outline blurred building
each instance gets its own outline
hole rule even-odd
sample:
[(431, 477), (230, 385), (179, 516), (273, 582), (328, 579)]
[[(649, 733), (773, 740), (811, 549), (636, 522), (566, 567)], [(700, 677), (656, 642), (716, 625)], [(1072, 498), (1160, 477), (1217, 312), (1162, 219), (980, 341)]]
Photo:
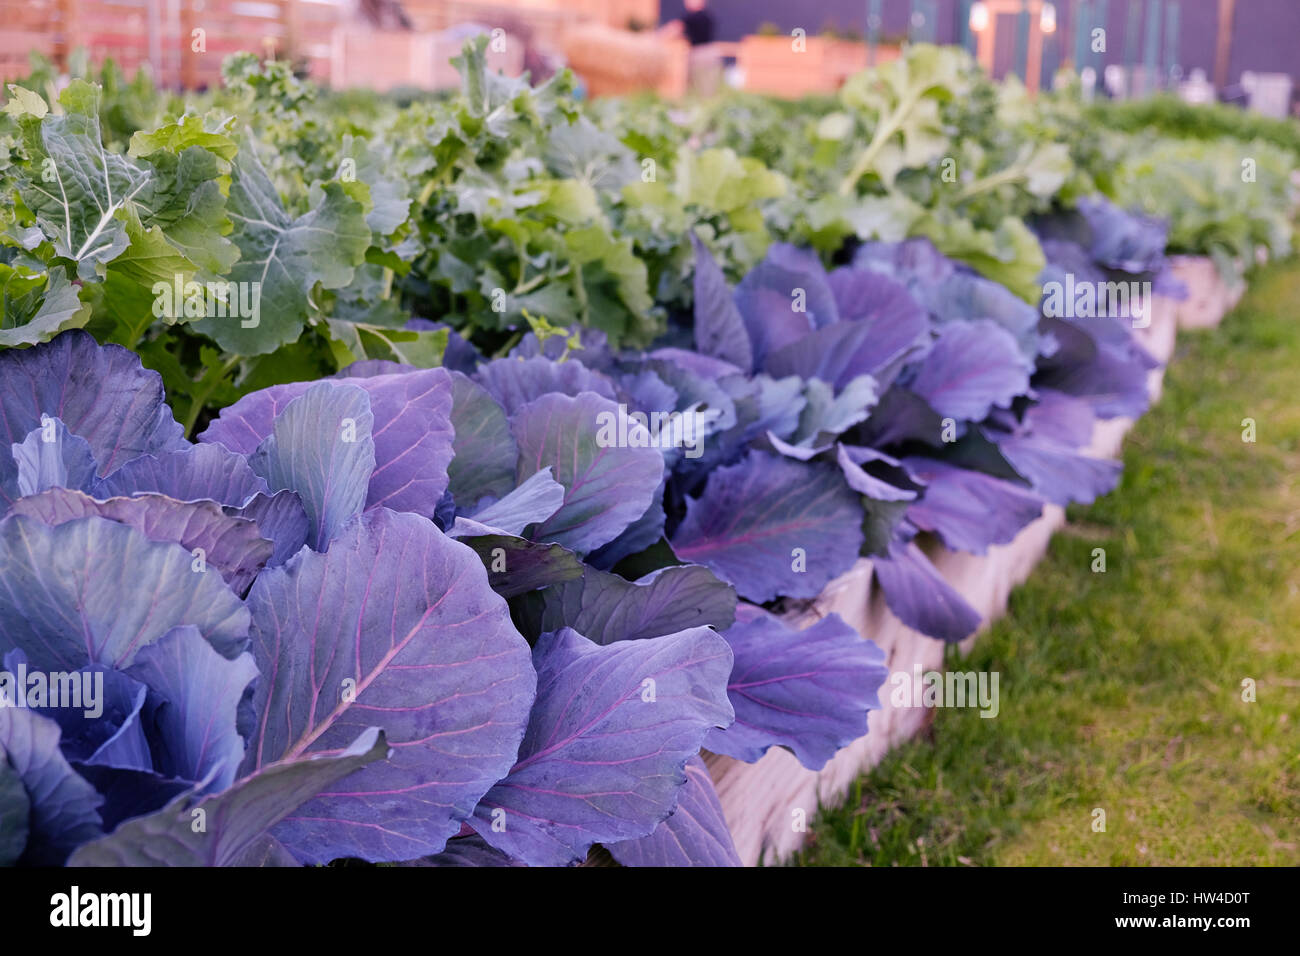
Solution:
[[(447, 62), (469, 33), (487, 32), (495, 38), (489, 52), (494, 69), (544, 76), (565, 62), (574, 67), (595, 94), (650, 88), (672, 96), (685, 92), (689, 67), (703, 51), (653, 29), (684, 15), (683, 0), (116, 0), (0, 0), (0, 79), (26, 73), (31, 51), (65, 63), (79, 47), (96, 63), (110, 56), (129, 72), (145, 64), (165, 87), (199, 88), (219, 82), (221, 59), (239, 49), (288, 59), (319, 82), (336, 86), (439, 88), (457, 80)], [(1140, 95), (1155, 89), (1177, 87), (1189, 98), (1245, 99), (1275, 114), (1289, 111), (1300, 77), (1300, 0), (802, 0), (707, 0), (714, 26), (709, 55), (728, 66), (732, 81), (753, 89), (790, 95), (834, 89), (849, 73), (895, 55), (906, 40), (962, 44), (975, 53), (995, 77), (1019, 74), (1032, 89), (1046, 85), (1058, 69), (1070, 68), (1090, 78), (1101, 95)], [(790, 57), (789, 37), (798, 28), (809, 40), (800, 57)]]
[[(1052, 6), (1053, 33), (1044, 37), (1038, 81), (1062, 66), (1091, 67), (1101, 83), (1109, 66), (1139, 78), (1147, 88), (1170, 85), (1200, 71), (1207, 81), (1230, 96), (1242, 86), (1245, 74), (1285, 74), (1300, 88), (1300, 0), (1057, 0)], [(970, 28), (976, 0), (791, 0), (709, 0), (719, 40), (735, 41), (766, 28), (786, 33), (800, 27), (810, 35), (828, 31), (890, 45), (904, 39), (963, 44), (976, 53), (980, 37)], [(1027, 42), (1038, 29), (1028, 11), (1042, 5), (1040, 0), (991, 0), (983, 4), (992, 55), (987, 65), (997, 78), (1015, 72), (1023, 76), (1034, 53)], [(662, 0), (662, 20), (682, 16), (683, 0)], [(1105, 30), (1106, 52), (1092, 52), (1092, 30)], [(1079, 36), (1086, 36), (1089, 42), (1080, 49)]]

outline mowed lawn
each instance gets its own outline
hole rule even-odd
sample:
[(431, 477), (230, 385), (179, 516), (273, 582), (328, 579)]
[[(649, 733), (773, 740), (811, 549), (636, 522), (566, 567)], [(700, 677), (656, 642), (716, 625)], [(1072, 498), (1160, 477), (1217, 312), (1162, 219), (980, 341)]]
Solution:
[[(1095, 505), (1071, 509), (1071, 525), (1055, 537), (1048, 557), (1013, 595), (1009, 614), (980, 638), (970, 658), (949, 654), (949, 668), (1000, 672), (1001, 713), (982, 720), (975, 710), (936, 710), (931, 731), (894, 752), (859, 784), (843, 806), (826, 810), (810, 827), (810, 846), (796, 862), (806, 865), (1300, 865), (1300, 266), (1292, 259), (1257, 272), (1241, 305), (1214, 331), (1181, 333), (1160, 401), (1125, 440), (1123, 483)], [(1106, 573), (1091, 571), (1093, 548), (1106, 549)], [(1243, 419), (1255, 420), (1255, 443), (1243, 441)], [(1254, 681), (1255, 701), (1243, 701), (1243, 680)], [(1097, 809), (1105, 810), (1105, 832), (1094, 830)]]

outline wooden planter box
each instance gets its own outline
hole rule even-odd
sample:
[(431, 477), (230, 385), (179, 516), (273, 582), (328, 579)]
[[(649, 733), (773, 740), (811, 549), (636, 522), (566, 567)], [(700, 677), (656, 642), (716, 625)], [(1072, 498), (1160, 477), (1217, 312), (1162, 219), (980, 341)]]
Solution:
[(1177, 304), (1177, 322), (1179, 327), (1187, 329), (1217, 327), (1225, 314), (1236, 306), (1244, 292), (1245, 286), (1241, 281), (1231, 287), (1225, 283), (1213, 261), (1207, 256), (1172, 256), (1170, 260), (1173, 276), (1184, 283), (1188, 290), (1188, 298)]
[[(751, 35), (743, 38), (738, 45), (737, 64), (743, 72), (745, 90), (793, 98), (810, 94), (835, 92), (849, 75), (868, 68), (866, 44), (817, 36), (803, 38), (803, 51), (794, 50), (795, 39), (788, 35)], [(876, 46), (876, 64), (897, 58), (901, 52), (898, 46)]]
[(568, 63), (587, 85), (588, 94), (592, 96), (619, 96), (652, 89), (666, 98), (678, 98), (686, 93), (689, 65), (690, 47), (684, 40), (661, 37), (653, 33), (625, 31), (596, 23), (583, 23), (570, 28), (564, 33), (563, 48)]
[[(461, 77), (450, 61), (461, 51), (461, 43), (438, 33), (360, 29), (353, 27), (340, 27), (333, 32), (329, 70), (330, 83), (336, 88), (360, 87), (382, 92), (403, 88), (431, 90), (457, 88)], [(523, 71), (523, 45), (508, 37), (504, 51), (499, 53), (489, 46), (487, 57), (489, 70), (515, 77)]]
[[(881, 693), (881, 709), (870, 712), (869, 733), (839, 751), (819, 773), (805, 769), (790, 752), (775, 747), (753, 765), (709, 753), (705, 756), (739, 855), (746, 865), (779, 863), (800, 848), (806, 836), (794, 823), (801, 818), (813, 827), (818, 806), (840, 804), (857, 777), (878, 763), (889, 749), (924, 728), (933, 711), (922, 707), (892, 708), (887, 683)], [(879, 590), (873, 586), (871, 561), (862, 558), (850, 571), (833, 581), (818, 598), (786, 616), (793, 626), (803, 628), (834, 611), (885, 651), (889, 672), (942, 669), (944, 644), (907, 628), (890, 613)], [(1065, 521), (1063, 509), (1050, 504), (1040, 518), (1025, 528), (1011, 543), (979, 556), (939, 549), (930, 555), (941, 573), (982, 615), (986, 623), (1004, 614), (1011, 589), (1024, 581), (1046, 551), (1051, 536)], [(1156, 296), (1150, 327), (1137, 333), (1145, 346), (1163, 364), (1172, 356), (1176, 331), (1176, 302)], [(1099, 422), (1088, 453), (1103, 457), (1114, 457), (1132, 421), (1116, 418)], [(1153, 402), (1158, 400), (1164, 367), (1151, 371), (1150, 388)], [(968, 652), (977, 637), (972, 635), (961, 647)]]

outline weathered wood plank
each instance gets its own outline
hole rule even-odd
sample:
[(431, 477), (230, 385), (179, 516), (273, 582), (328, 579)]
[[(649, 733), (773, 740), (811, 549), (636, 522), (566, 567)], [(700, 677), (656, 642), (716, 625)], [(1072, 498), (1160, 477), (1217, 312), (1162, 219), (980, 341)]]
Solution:
[(1235, 306), (1244, 292), (1244, 282), (1229, 286), (1222, 278), (1213, 260), (1204, 256), (1173, 256), (1170, 260), (1173, 277), (1184, 283), (1189, 291), (1187, 299), (1177, 304), (1177, 323), (1179, 328), (1210, 328), (1217, 327), (1225, 314)]

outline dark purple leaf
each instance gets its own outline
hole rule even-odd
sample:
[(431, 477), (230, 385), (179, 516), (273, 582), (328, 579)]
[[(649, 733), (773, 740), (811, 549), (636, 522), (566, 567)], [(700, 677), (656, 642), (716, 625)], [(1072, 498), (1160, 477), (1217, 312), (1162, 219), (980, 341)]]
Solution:
[(1051, 440), (1030, 436), (1009, 437), (999, 440), (999, 447), (1014, 467), (1030, 481), (1036, 493), (1061, 507), (1071, 503), (1089, 503), (1115, 489), (1123, 467), (1119, 461), (1094, 458)]
[(563, 866), (584, 859), (590, 846), (648, 835), (670, 813), (685, 782), (684, 764), (697, 753), (707, 729), (731, 723), (732, 712), (724, 691), (731, 666), (731, 653), (724, 640), (707, 628), (695, 628), (674, 635), (598, 646), (570, 628), (541, 637), (534, 649), (538, 693), (516, 765), (479, 803), (469, 824), (493, 847), (531, 866)]
[(1044, 503), (1041, 497), (1029, 489), (1002, 479), (928, 458), (915, 457), (903, 460), (904, 465), (926, 484), (924, 494), (908, 508), (907, 516), (918, 528), (936, 533), (950, 549), (977, 554), (985, 554), (989, 546), (1009, 543), (1024, 527), (1040, 516)]
[(813, 597), (832, 579), (847, 570), (857, 559), (863, 540), (859, 500), (835, 467), (812, 463), (804, 464), (753, 451), (743, 462), (713, 471), (702, 497), (688, 501), (687, 513), (672, 539), (673, 549), (682, 560), (706, 565), (717, 575), (735, 586), (742, 598), (761, 603), (780, 596)]
[(1088, 402), (1048, 389), (1039, 391), (1038, 401), (1026, 411), (1023, 424), (1012, 434), (992, 436), (1007, 461), (1029, 481), (1037, 492), (1054, 503), (1063, 506), (1071, 502), (1088, 503), (1113, 489), (1120, 478), (1121, 464), (1115, 461), (1090, 457), (1079, 450), (1090, 443), (1095, 420)]
[(87, 440), (101, 475), (108, 474), (134, 457), (184, 447), (183, 431), (165, 403), (161, 378), (156, 372), (144, 369), (137, 355), (116, 345), (99, 346), (89, 334), (73, 329), (33, 348), (0, 350), (0, 441), (16, 444), (41, 425), (41, 415), (62, 420), (69, 430)]
[(795, 341), (814, 329), (834, 324), (838, 319), (835, 301), (824, 270), (814, 253), (782, 243), (774, 243), (763, 260), (742, 279), (735, 292), (735, 302), (749, 333), (755, 368), (762, 368), (768, 354)]
[(1163, 266), (1169, 226), (1167, 222), (1135, 212), (1127, 212), (1099, 195), (1081, 197), (1077, 204), (1078, 210), (1090, 227), (1092, 239), (1090, 251), (1093, 258), (1107, 268), (1137, 274), (1156, 272)]
[(30, 433), (22, 442), (14, 445), (12, 451), (17, 470), (16, 488), (19, 496), (33, 495), (50, 488), (69, 488), (87, 492), (94, 486), (96, 465), (88, 441), (71, 433), (59, 419), (48, 419), (49, 428), (39, 428)]
[(18, 486), (18, 467), (13, 457), (11, 448), (0, 444), (0, 516), (4, 515), (9, 509), (11, 505), (21, 497)]
[(854, 434), (855, 441), (877, 447), (900, 444), (907, 441), (919, 441), (936, 447), (944, 445), (944, 426), (941, 416), (921, 397), (908, 389), (895, 385), (884, 393), (868, 419)]
[(722, 360), (748, 373), (753, 367), (753, 354), (748, 333), (733, 298), (732, 291), (708, 249), (692, 231), (690, 237), (695, 252), (694, 295), (694, 329), (696, 349), (703, 355)]
[(4, 753), (0, 749), (0, 867), (6, 868), (15, 866), (21, 857), (27, 845), (31, 804), (21, 777), (5, 758)]
[(839, 323), (819, 329), (769, 355), (764, 368), (771, 374), (778, 377), (795, 374), (805, 378), (817, 378), (842, 389), (854, 377), (867, 374), (877, 377), (900, 366), (905, 359), (929, 346), (929, 318), (904, 287), (886, 276), (866, 270), (843, 268), (831, 273), (831, 283), (838, 297), (849, 300), (853, 311)]
[(111, 833), (124, 821), (157, 811), (181, 794), (189, 791), (194, 787), (191, 781), (166, 777), (153, 771), (90, 764), (73, 761), (72, 765), (79, 775), (92, 785), (105, 801), (99, 810), (104, 832)]
[(941, 416), (958, 420), (979, 421), (985, 418), (993, 406), (1007, 407), (1015, 397), (1027, 393), (1032, 366), (1022, 355), (1010, 333), (991, 320), (947, 322), (940, 326), (938, 338), (909, 383), (910, 390), (921, 397)]
[[(26, 706), (59, 725), (59, 750), (76, 768), (86, 763), (101, 763), (107, 766), (151, 767), (148, 745), (139, 718), (148, 688), (119, 671), (99, 665), (88, 665), (72, 673), (73, 681), (65, 686), (66, 701), (47, 697), (36, 703), (28, 696)], [(29, 688), (28, 675), (31, 670), (25, 652), (16, 648), (8, 651), (0, 660), (15, 688)], [(52, 693), (53, 687), (37, 694)], [(7, 706), (14, 706), (10, 697)]]
[[(74, 672), (75, 678), (71, 686), (71, 700), (46, 702), (52, 705), (36, 708), (37, 712), (58, 724), (60, 731), (60, 751), (72, 763), (147, 770), (152, 768), (149, 746), (140, 719), (148, 688), (120, 671), (98, 665), (89, 665)], [(22, 651), (14, 650), (3, 656), (4, 670), (19, 676), (18, 685), (23, 686), (22, 676), (28, 672), (26, 658)], [(82, 694), (78, 688), (86, 688), (86, 681), (94, 681), (94, 695)]]
[[(390, 752), (383, 733), (376, 728), (367, 728), (348, 747), (304, 758), (269, 764), (225, 790), (194, 803), (189, 794), (182, 794), (158, 812), (126, 821), (109, 836), (83, 845), (68, 862), (73, 867), (173, 866), (188, 867), (235, 865), (259, 844), (269, 829), (321, 791), (382, 759)], [(196, 813), (201, 810), (206, 827), (196, 832)]]
[(666, 479), (662, 479), (645, 513), (630, 525), (614, 539), (586, 556), (587, 564), (602, 570), (609, 570), (625, 558), (638, 553), (653, 545), (663, 537), (667, 518), (663, 502)]
[(631, 447), (618, 447), (620, 409), (612, 402), (588, 391), (576, 397), (548, 394), (518, 410), (512, 417), (511, 426), (520, 450), (517, 474), (519, 481), (548, 466), (566, 492), (563, 507), (533, 531), (533, 540), (560, 544), (579, 553), (591, 551), (615, 538), (649, 509), (663, 474), (663, 457), (657, 448), (636, 445), (650, 440), (647, 430), (632, 422), (626, 430)]
[(479, 557), (488, 572), (490, 587), (504, 598), (511, 598), (532, 590), (579, 577), (585, 566), (576, 554), (560, 545), (534, 542), (515, 536), (497, 533), (492, 529), (463, 518), (458, 518), (449, 535), (470, 547)]
[(818, 771), (842, 747), (867, 733), (868, 710), (879, 708), (878, 690), (888, 676), (883, 652), (833, 613), (808, 628), (798, 632), (762, 609), (742, 606), (737, 623), (722, 635), (732, 648), (735, 661), (727, 690), (737, 718), (726, 730), (711, 730), (703, 744), (708, 750), (754, 763), (773, 745), (791, 750), (805, 767)]
[(152, 492), (183, 501), (212, 500), (223, 505), (237, 507), (245, 505), (254, 495), (268, 491), (264, 481), (251, 470), (244, 456), (231, 451), (219, 444), (195, 444), (170, 452), (138, 457), (100, 481), (95, 491), (95, 496), (103, 498)]
[(375, 443), (372, 438), (373, 417), (367, 393), (355, 386), (321, 382), (288, 403), (275, 420), (271, 432), (249, 459), (251, 467), (265, 479), (272, 492), (288, 490), (298, 493), (309, 520), (307, 544), (314, 550), (324, 551), (346, 523), (363, 510), (372, 473), (376, 467)]
[(377, 509), (348, 525), (326, 554), (304, 550), (283, 567), (264, 571), (247, 599), (253, 618), (252, 651), (262, 675), (253, 699), (261, 724), (249, 744), (245, 773), (279, 760), (339, 749), (372, 724), (382, 724), (395, 751), (390, 761), (373, 765), (312, 801), (277, 826), (274, 835), (305, 863), (317, 863), (352, 855), (375, 861), (405, 860), (439, 852), (481, 795), (513, 765), (535, 687), (527, 644), (511, 624), (505, 602), (491, 591), (477, 554), (440, 533), (428, 519)]
[(683, 866), (742, 867), (709, 772), (699, 755), (689, 758), (685, 768), (687, 782), (680, 792), (675, 811), (648, 836), (611, 844), (607, 848), (617, 861), (627, 867), (679, 867)]
[(1027, 432), (1037, 437), (1044, 438), (1071, 448), (1083, 448), (1091, 443), (1096, 419), (1088, 402), (1050, 389), (1037, 389), (1037, 401), (1025, 412), (1024, 421)]
[(249, 683), (259, 675), (251, 654), (245, 653), (232, 660), (219, 656), (192, 625), (175, 627), (156, 642), (142, 649), (126, 674), (150, 688), (143, 719), (151, 739), (157, 741), (152, 767), (164, 776), (205, 783), (199, 793), (217, 793), (234, 783), (246, 748), (236, 728), (237, 709)]
[(527, 636), (534, 637), (569, 626), (598, 644), (657, 637), (704, 625), (723, 631), (733, 623), (737, 599), (735, 590), (698, 564), (663, 568), (633, 582), (620, 576), (588, 567), (580, 578), (549, 587), (523, 600), (530, 627)]
[(291, 491), (282, 491), (273, 495), (257, 494), (241, 508), (228, 508), (222, 509), (228, 514), (253, 520), (257, 524), (259, 535), (274, 542), (274, 550), (267, 562), (268, 567), (280, 566), (305, 546), (309, 531), (309, 521), (298, 493)]
[(461, 373), (451, 373), (453, 401), (451, 420), (454, 431), (454, 456), (448, 466), (449, 489), (462, 508), (471, 509), (484, 497), (500, 498), (514, 488), (518, 451), (504, 410), (481, 385)]
[(461, 837), (448, 841), (447, 847), (442, 853), (405, 865), (427, 867), (524, 867), (523, 863), (513, 860), (491, 847), (480, 837), (476, 834), (466, 837)]
[(244, 647), (249, 624), (248, 611), (217, 573), (195, 573), (191, 554), (175, 544), (152, 541), (137, 529), (100, 517), (77, 518), (54, 527), (24, 515), (12, 515), (0, 521), (0, 653), (16, 646), (24, 651), (34, 667), (46, 670), (73, 670), (92, 662), (122, 669), (130, 665), (141, 648), (157, 640), (177, 624), (193, 624), (221, 655), (233, 658)]
[(1088, 401), (1097, 416), (1103, 418), (1123, 417), (1136, 418), (1145, 412), (1149, 404), (1148, 375), (1153, 360), (1139, 347), (1131, 343), (1113, 344), (1100, 339), (1107, 320), (1100, 319), (1088, 320), (1090, 332), (1065, 320), (1043, 319), (1043, 325), (1060, 343), (1058, 351), (1049, 358), (1040, 360), (1034, 386), (1055, 390)]
[(205, 500), (182, 502), (158, 494), (145, 494), (133, 498), (117, 497), (100, 501), (78, 491), (53, 489), (15, 502), (12, 513), (28, 515), (54, 527), (77, 518), (96, 515), (131, 526), (153, 541), (177, 543), (216, 570), (236, 594), (243, 594), (271, 556), (273, 547), (253, 521), (227, 515), (215, 501)]
[(947, 583), (934, 566), (914, 542), (896, 541), (891, 544), (888, 555), (874, 557), (874, 568), (888, 607), (904, 625), (928, 636), (951, 643), (959, 642), (974, 632), (981, 620), (980, 615)]
[(526, 359), (508, 358), (498, 359), (481, 365), (474, 377), (504, 409), (512, 421), (523, 407), (547, 395), (558, 394), (575, 397), (584, 392), (593, 392), (607, 399), (615, 400), (617, 396), (612, 382), (603, 374), (590, 370), (579, 359), (570, 358), (561, 362), (538, 356)]
[(27, 709), (0, 706), (0, 768), (7, 764), (20, 780), (30, 807), (26, 847), (19, 862), (37, 866), (62, 865), (74, 848), (102, 834), (99, 808), (103, 801), (94, 788), (77, 774), (59, 751), (60, 730), (56, 722)]

